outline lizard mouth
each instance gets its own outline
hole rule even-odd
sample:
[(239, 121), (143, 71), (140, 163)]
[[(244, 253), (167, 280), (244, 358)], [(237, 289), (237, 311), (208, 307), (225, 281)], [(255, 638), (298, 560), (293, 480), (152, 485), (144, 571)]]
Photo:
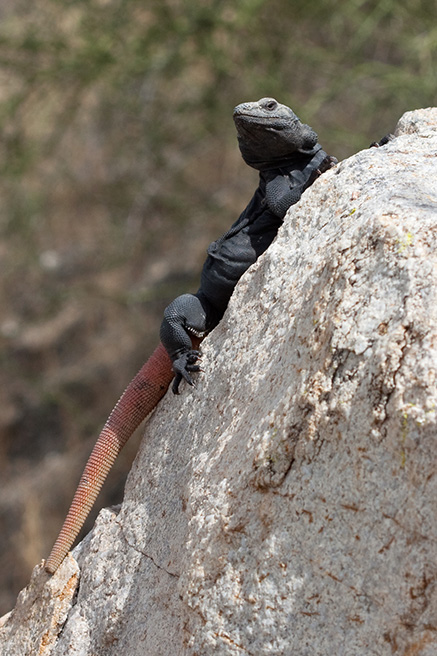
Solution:
[(285, 121), (280, 119), (276, 116), (260, 116), (250, 112), (234, 111), (234, 115), (233, 117), (238, 131), (244, 132), (245, 131), (262, 130), (266, 129), (270, 131), (280, 132), (292, 129), (295, 125), (299, 124), (299, 118), (294, 119), (290, 118)]
[(259, 113), (249, 111), (241, 110), (240, 111), (237, 106), (234, 110), (233, 116), (234, 120), (238, 121), (239, 119), (260, 122), (265, 122), (265, 123), (277, 121), (279, 118), (283, 122), (291, 123), (300, 121), (297, 117), (293, 118), (288, 116), (285, 120), (283, 117), (278, 117), (278, 115), (268, 115), (260, 116)]

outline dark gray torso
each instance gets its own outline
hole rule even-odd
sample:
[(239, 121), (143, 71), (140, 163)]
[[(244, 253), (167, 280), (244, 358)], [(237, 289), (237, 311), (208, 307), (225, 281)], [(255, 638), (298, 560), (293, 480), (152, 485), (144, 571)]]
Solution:
[(269, 169), (260, 173), (259, 185), (249, 204), (239, 218), (221, 238), (211, 244), (207, 250), (208, 256), (203, 267), (200, 287), (196, 295), (208, 302), (212, 309), (208, 330), (215, 326), (223, 315), (236, 284), (243, 274), (270, 245), (275, 238), (284, 216), (289, 207), (299, 200), (303, 191), (312, 182), (311, 176), (327, 155), (318, 144), (310, 155), (301, 156), (291, 164), (277, 169)]
[(208, 256), (204, 264), (201, 276), (201, 282), (198, 294), (204, 297), (215, 310), (213, 323), (220, 319), (227, 306), (236, 284), (243, 274), (272, 243), (282, 222), (282, 218), (275, 215), (265, 204), (265, 181), (261, 180), (259, 186), (249, 204), (227, 233), (210, 245), (207, 251)]

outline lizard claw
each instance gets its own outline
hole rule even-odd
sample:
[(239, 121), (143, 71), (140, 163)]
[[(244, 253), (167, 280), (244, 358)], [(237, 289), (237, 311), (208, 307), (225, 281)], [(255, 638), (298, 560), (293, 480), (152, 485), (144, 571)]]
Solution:
[(181, 355), (173, 361), (173, 369), (175, 373), (175, 376), (172, 387), (173, 394), (179, 394), (179, 386), (183, 378), (189, 385), (194, 387), (195, 384), (190, 374), (192, 373), (201, 371), (200, 366), (196, 362), (202, 356), (199, 350), (191, 350)]

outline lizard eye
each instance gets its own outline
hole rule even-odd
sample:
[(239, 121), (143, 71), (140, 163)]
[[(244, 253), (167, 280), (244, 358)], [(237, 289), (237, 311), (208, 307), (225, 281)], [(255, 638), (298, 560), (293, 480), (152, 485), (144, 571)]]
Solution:
[(277, 101), (273, 99), (271, 99), (266, 103), (265, 108), (270, 111), (272, 111), (276, 109), (278, 105)]

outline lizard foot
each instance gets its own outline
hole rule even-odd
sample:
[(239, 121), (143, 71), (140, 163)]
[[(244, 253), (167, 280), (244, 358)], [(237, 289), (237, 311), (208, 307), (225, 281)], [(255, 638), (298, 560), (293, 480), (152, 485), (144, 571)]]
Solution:
[(197, 350), (191, 350), (182, 354), (178, 358), (173, 361), (173, 371), (175, 372), (175, 376), (172, 387), (173, 394), (179, 394), (179, 386), (183, 378), (190, 386), (196, 386), (190, 374), (196, 372), (200, 372), (201, 369), (197, 362), (201, 356), (201, 352)]
[(386, 135), (378, 142), (372, 142), (369, 147), (381, 147), (385, 145), (391, 141), (395, 139), (395, 135), (391, 133), (390, 133)]
[(338, 159), (336, 157), (328, 155), (323, 161), (317, 169), (320, 173), (321, 174), (325, 172), (336, 165), (338, 163)]
[(338, 162), (337, 158), (328, 155), (321, 163), (318, 168), (313, 171), (310, 179), (313, 183), (318, 177), (331, 168), (335, 166)]

